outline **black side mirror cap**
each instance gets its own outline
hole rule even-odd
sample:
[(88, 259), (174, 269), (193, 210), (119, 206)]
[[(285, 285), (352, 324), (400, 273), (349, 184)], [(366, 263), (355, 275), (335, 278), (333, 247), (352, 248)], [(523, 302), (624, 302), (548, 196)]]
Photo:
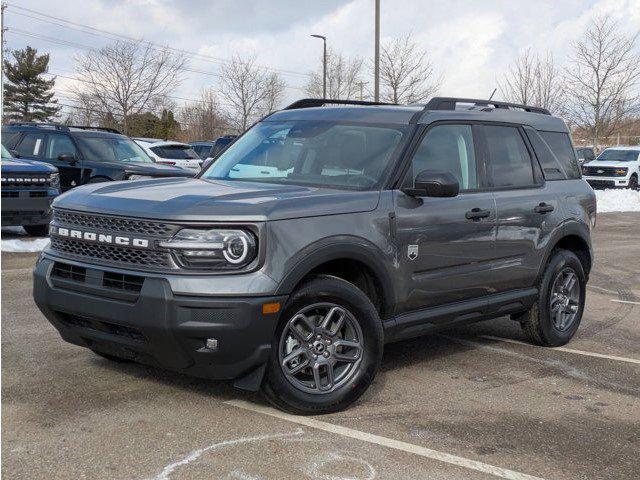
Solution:
[(61, 161), (71, 164), (76, 164), (78, 161), (74, 155), (70, 154), (63, 154), (65, 153), (58, 155), (58, 160)]
[(415, 184), (414, 188), (407, 189), (403, 189), (404, 193), (411, 196), (422, 197), (454, 197), (458, 195), (460, 188), (458, 180), (449, 172), (434, 171), (428, 170), (419, 172), (415, 179)]

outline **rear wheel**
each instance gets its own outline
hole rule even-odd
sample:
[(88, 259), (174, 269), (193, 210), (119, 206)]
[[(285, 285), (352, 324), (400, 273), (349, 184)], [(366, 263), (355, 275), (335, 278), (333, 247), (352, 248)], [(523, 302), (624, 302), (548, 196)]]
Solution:
[(538, 300), (530, 310), (517, 318), (521, 323), (524, 332), (532, 343), (551, 347), (565, 345), (573, 336), (577, 330), (581, 320), (584, 308), (586, 288), (586, 278), (582, 265), (577, 257), (573, 252), (566, 250), (557, 250), (552, 254), (541, 281)]
[(345, 408), (360, 397), (372, 382), (380, 363), (383, 349), (383, 330), (377, 311), (368, 297), (353, 284), (335, 277), (319, 276), (306, 283), (293, 293), (285, 309), (272, 343), (272, 350), (263, 387), (264, 394), (276, 407), (297, 414), (317, 414), (334, 412)]
[(48, 223), (43, 225), (27, 225), (23, 226), (28, 235), (38, 237), (45, 237), (48, 235), (49, 227)]

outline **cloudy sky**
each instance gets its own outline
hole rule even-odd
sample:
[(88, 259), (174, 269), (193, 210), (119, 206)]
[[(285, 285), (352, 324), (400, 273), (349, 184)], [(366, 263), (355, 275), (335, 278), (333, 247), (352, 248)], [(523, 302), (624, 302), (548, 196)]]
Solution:
[[(303, 88), (310, 72), (320, 65), (321, 42), (308, 36), (313, 33), (326, 35), (330, 46), (348, 56), (359, 56), (369, 62), (373, 55), (374, 0), (336, 0), (66, 0), (62, 2), (46, 0), (9, 0), (5, 18), (7, 46), (11, 49), (31, 45), (51, 54), (50, 71), (59, 76), (57, 85), (61, 103), (71, 103), (65, 93), (74, 74), (74, 55), (87, 48), (103, 46), (113, 40), (113, 36), (84, 28), (88, 26), (105, 31), (167, 45), (206, 56), (190, 59), (189, 67), (209, 74), (187, 72), (183, 84), (173, 95), (196, 99), (201, 88), (216, 85), (220, 64), (234, 55), (255, 55), (259, 63), (280, 72), (287, 83), (286, 101), (304, 96)], [(436, 68), (444, 80), (440, 93), (449, 96), (487, 97), (519, 52), (530, 47), (541, 52), (552, 50), (559, 64), (564, 63), (571, 50), (571, 43), (582, 35), (591, 18), (597, 14), (608, 13), (620, 20), (621, 29), (631, 32), (640, 31), (640, 0), (448, 0), (381, 0), (381, 41), (411, 33), (419, 45), (429, 53)], [(59, 19), (75, 23), (70, 26)]]

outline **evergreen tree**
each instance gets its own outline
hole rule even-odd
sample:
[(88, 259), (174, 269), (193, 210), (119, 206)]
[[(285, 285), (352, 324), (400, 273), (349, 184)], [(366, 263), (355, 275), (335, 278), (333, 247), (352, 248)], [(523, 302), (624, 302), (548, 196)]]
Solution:
[(49, 121), (58, 114), (60, 108), (57, 104), (57, 100), (53, 99), (54, 94), (51, 90), (55, 83), (55, 79), (47, 80), (40, 76), (48, 71), (49, 54), (37, 55), (37, 50), (28, 46), (22, 50), (16, 50), (12, 52), (15, 62), (5, 60), (3, 66), (6, 77), (4, 96), (4, 110), (6, 119), (22, 121)]
[(174, 118), (173, 112), (170, 110), (163, 109), (160, 119), (156, 127), (155, 132), (155, 136), (159, 138), (171, 140), (171, 139), (175, 139), (180, 131), (180, 125)]

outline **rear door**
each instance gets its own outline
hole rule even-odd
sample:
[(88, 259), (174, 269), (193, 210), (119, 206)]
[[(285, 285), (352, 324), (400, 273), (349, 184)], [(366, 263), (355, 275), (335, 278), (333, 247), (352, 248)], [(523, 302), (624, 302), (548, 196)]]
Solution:
[(396, 222), (397, 261), (399, 288), (402, 296), (399, 300), (399, 313), (481, 297), (493, 291), (491, 264), (495, 256), (496, 212), (493, 192), (484, 190), (482, 155), (476, 140), (477, 126), (461, 123), (444, 123), (430, 126), (415, 150), (403, 181), (403, 187), (413, 187), (416, 175), (423, 170), (449, 171), (459, 180), (461, 191), (458, 196), (449, 198), (422, 197), (418, 198), (408, 195), (399, 190), (394, 191)]
[(483, 140), (486, 146), (488, 179), (495, 196), (497, 211), (497, 235), (496, 242), (497, 256), (494, 266), (495, 284), (497, 291), (506, 291), (530, 287), (534, 285), (538, 269), (542, 261), (549, 236), (559, 220), (558, 198), (549, 184), (545, 183), (540, 166), (522, 129), (518, 126), (491, 124), (484, 124), (482, 128)]

